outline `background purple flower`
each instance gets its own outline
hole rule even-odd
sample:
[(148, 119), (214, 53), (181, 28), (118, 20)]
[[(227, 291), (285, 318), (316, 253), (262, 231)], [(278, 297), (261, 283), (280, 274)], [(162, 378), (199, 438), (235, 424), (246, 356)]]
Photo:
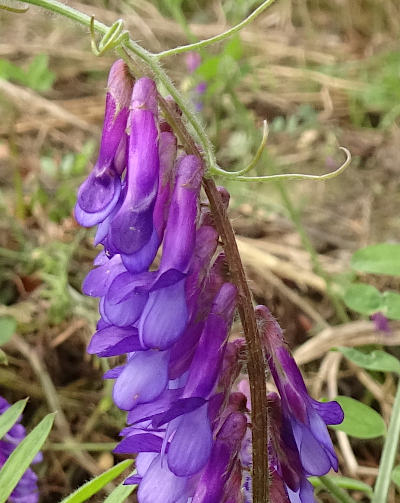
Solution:
[[(8, 501), (11, 503), (37, 503), (39, 500), (39, 493), (37, 485), (37, 476), (30, 467), (28, 468), (11, 494)], [(26, 433), (24, 426), (20, 423), (21, 419), (20, 417), (12, 427), (0, 440), (0, 469), (5, 463), (10, 455), (25, 437)], [(0, 397), (0, 417), (10, 406), (9, 404), (4, 398)], [(32, 463), (33, 465), (42, 461), (42, 455), (40, 451), (35, 457)]]

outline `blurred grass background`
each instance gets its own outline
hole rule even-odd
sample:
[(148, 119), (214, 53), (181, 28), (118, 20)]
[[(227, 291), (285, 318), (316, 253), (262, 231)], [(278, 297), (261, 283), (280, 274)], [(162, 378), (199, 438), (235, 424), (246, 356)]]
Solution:
[[(232, 195), (232, 217), (256, 301), (266, 303), (281, 322), (290, 346), (295, 349), (315, 398), (340, 393), (357, 397), (389, 417), (394, 391), (393, 377), (372, 383), (368, 375), (351, 367), (317, 341), (323, 330), (332, 330), (330, 345), (345, 333), (343, 344), (356, 345), (375, 332), (373, 324), (344, 309), (339, 297), (350, 278), (349, 258), (355, 250), (369, 243), (399, 240), (400, 130), (400, 3), (396, 0), (279, 0), (238, 36), (201, 52), (202, 65), (190, 75), (183, 55), (163, 60), (166, 70), (189, 99), (202, 100), (201, 116), (215, 147), (219, 163), (226, 169), (240, 169), (250, 162), (262, 138), (262, 121), (267, 118), (270, 130), (267, 148), (254, 171), (258, 174), (298, 172), (320, 174), (333, 170), (343, 161), (339, 145), (349, 148), (353, 156), (352, 167), (337, 179), (327, 182), (292, 182), (285, 184), (226, 184)], [(101, 376), (107, 364), (84, 353), (97, 317), (96, 302), (81, 295), (80, 286), (97, 252), (91, 246), (93, 232), (78, 228), (72, 215), (77, 189), (95, 160), (100, 136), (107, 72), (113, 59), (112, 53), (97, 59), (91, 52), (89, 33), (70, 22), (31, 7), (26, 15), (0, 12), (0, 318), (15, 322), (15, 334), (5, 347), (9, 365), (0, 364), (0, 394), (12, 401), (30, 395), (27, 421), (34, 423), (50, 409), (60, 408), (44, 462), (39, 468), (43, 502), (56, 502), (91, 475), (111, 466), (114, 461), (103, 442), (115, 442), (125, 419), (113, 405)], [(220, 33), (248, 15), (261, 2), (252, 0), (101, 0), (80, 3), (73, 0), (68, 3), (108, 24), (122, 17), (133, 38), (149, 50), (159, 51)], [(373, 483), (379, 458), (380, 441), (340, 443), (341, 472)], [(392, 278), (368, 277), (368, 281), (380, 288), (399, 288)], [(400, 340), (399, 324), (394, 323), (388, 344), (396, 348)], [(302, 344), (314, 335), (315, 353), (302, 353)], [(197, 83), (206, 82), (206, 91), (200, 98), (193, 93)], [(90, 444), (88, 450), (65, 446), (73, 440)]]

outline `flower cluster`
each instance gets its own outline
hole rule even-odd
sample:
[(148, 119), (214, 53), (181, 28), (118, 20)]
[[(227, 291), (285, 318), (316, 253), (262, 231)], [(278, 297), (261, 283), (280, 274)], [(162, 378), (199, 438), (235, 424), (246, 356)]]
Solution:
[[(269, 368), (279, 394), (270, 392), (267, 397), (270, 416), (270, 437), (268, 446), (271, 480), (271, 503), (314, 503), (313, 488), (307, 477), (325, 475), (332, 468), (337, 472), (338, 462), (326, 425), (340, 424), (343, 420), (343, 411), (337, 402), (319, 402), (310, 398), (300, 371), (285, 344), (281, 328), (265, 306), (256, 306), (256, 315), (260, 334), (262, 338)], [(248, 396), (246, 382), (241, 382), (238, 387)], [(245, 464), (249, 464), (249, 454), (246, 450), (242, 460)], [(251, 481), (247, 480), (248, 494), (251, 495)], [(248, 503), (252, 502), (249, 495)]]
[[(114, 379), (113, 398), (116, 405), (127, 413), (127, 426), (121, 433), (123, 439), (115, 449), (117, 453), (136, 454), (136, 474), (125, 480), (126, 484), (138, 484), (138, 502), (144, 503), (241, 503), (251, 496), (251, 477), (242, 475), (251, 470), (251, 445), (245, 393), (231, 391), (240, 371), (245, 342), (241, 339), (227, 340), (237, 304), (237, 289), (229, 281), (224, 254), (218, 249), (218, 235), (208, 205), (199, 201), (203, 169), (201, 159), (185, 152), (179, 145), (169, 125), (159, 112), (156, 85), (146, 77), (133, 82), (122, 60), (115, 62), (109, 76), (104, 126), (98, 159), (92, 172), (80, 188), (75, 213), (77, 221), (85, 226), (98, 225), (95, 242), (105, 247), (95, 260), (95, 267), (84, 280), (83, 289), (87, 295), (99, 297), (100, 319), (87, 351), (102, 357), (125, 356), (125, 363), (108, 371), (104, 378)], [(270, 394), (268, 398), (271, 411), (271, 438), (266, 444), (271, 462), (272, 503), (310, 503), (314, 501), (312, 488), (306, 477), (327, 473), (331, 467), (337, 470), (337, 460), (325, 425), (342, 422), (342, 412), (337, 402), (319, 403), (309, 397), (299, 370), (284, 344), (280, 328), (266, 307), (258, 306), (256, 311), (267, 360), (279, 394)], [(220, 187), (221, 200), (228, 206), (229, 194)]]
[[(126, 355), (126, 363), (106, 373), (105, 378), (115, 379), (112, 398), (119, 408), (128, 412), (128, 427), (122, 431), (123, 439), (116, 449), (116, 453), (138, 453), (136, 460), (137, 473), (125, 483), (139, 483), (138, 496), (140, 503), (156, 503), (241, 501), (241, 473), (238, 455), (248, 421), (243, 411), (245, 397), (240, 393), (230, 393), (231, 386), (239, 372), (239, 354), (243, 346), (243, 341), (227, 342), (236, 304), (236, 289), (226, 278), (224, 255), (218, 251), (218, 235), (207, 205), (200, 203), (200, 191), (203, 172), (201, 159), (178, 148), (177, 141), (168, 124), (159, 116), (155, 83), (146, 77), (132, 82), (122, 60), (112, 66), (109, 78), (104, 127), (98, 160), (92, 172), (80, 188), (75, 213), (78, 222), (86, 226), (98, 224), (95, 242), (103, 244), (104, 250), (95, 260), (96, 267), (85, 279), (83, 289), (86, 294), (100, 298), (100, 320), (88, 348), (89, 353), (104, 357)], [(162, 244), (162, 252), (158, 267), (149, 270)], [(228, 204), (229, 195), (221, 188), (221, 195)]]
[[(39, 499), (39, 494), (37, 486), (37, 476), (31, 468), (28, 468), (25, 472), (10, 496), (8, 501), (11, 503), (37, 503)], [(20, 418), (0, 440), (0, 469), (4, 465), (8, 458), (18, 445), (26, 436), (26, 432), (24, 426), (20, 424)], [(9, 404), (4, 398), (0, 397), (0, 417), (10, 406)], [(42, 454), (39, 452), (35, 457), (31, 464), (42, 462)]]

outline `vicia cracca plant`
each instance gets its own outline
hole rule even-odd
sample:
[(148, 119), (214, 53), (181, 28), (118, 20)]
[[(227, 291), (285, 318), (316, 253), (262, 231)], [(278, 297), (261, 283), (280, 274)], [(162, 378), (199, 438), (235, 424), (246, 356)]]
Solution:
[[(248, 430), (251, 426), (245, 395), (233, 387), (243, 364), (247, 344), (241, 339), (229, 340), (229, 333), (238, 301), (237, 288), (229, 279), (229, 265), (218, 243), (219, 235), (210, 205), (200, 196), (204, 165), (201, 158), (185, 151), (158, 106), (158, 92), (154, 81), (144, 76), (134, 81), (125, 62), (118, 59), (110, 70), (103, 132), (98, 159), (90, 175), (79, 189), (75, 215), (81, 226), (98, 225), (95, 242), (103, 244), (104, 249), (95, 260), (95, 268), (84, 281), (83, 289), (86, 294), (100, 298), (100, 320), (88, 348), (89, 353), (104, 357), (126, 355), (125, 363), (108, 371), (104, 377), (114, 379), (113, 400), (118, 407), (128, 412), (128, 426), (120, 433), (124, 438), (116, 448), (115, 453), (136, 454), (137, 473), (126, 480), (125, 484), (138, 484), (139, 503), (233, 502), (252, 501), (251, 458)], [(313, 489), (306, 476), (325, 474), (339, 465), (325, 424), (339, 424), (344, 417), (337, 402), (320, 403), (310, 399), (296, 364), (284, 344), (280, 327), (266, 308), (260, 305), (255, 312), (264, 352), (278, 392), (267, 396), (267, 403), (272, 412), (269, 438), (262, 439), (270, 458), (271, 502), (313, 502)], [(220, 187), (217, 191), (224, 210), (228, 207), (229, 193)], [(161, 257), (150, 270), (159, 250)]]
[[(223, 34), (191, 45), (152, 54), (130, 39), (120, 20), (109, 28), (90, 17), (54, 0), (28, 0), (32, 4), (47, 8), (91, 28), (93, 47), (97, 55), (114, 48), (120, 58), (112, 66), (108, 81), (104, 122), (98, 158), (91, 173), (79, 188), (75, 210), (76, 221), (84, 227), (97, 226), (94, 244), (103, 246), (83, 284), (84, 294), (99, 298), (100, 319), (87, 351), (102, 357), (120, 357), (123, 363), (106, 372), (105, 378), (114, 380), (112, 396), (116, 405), (127, 414), (127, 426), (121, 432), (122, 440), (113, 452), (135, 456), (136, 472), (125, 480), (125, 485), (138, 484), (138, 503), (314, 503), (313, 488), (307, 477), (320, 476), (339, 466), (326, 425), (343, 421), (342, 409), (337, 402), (318, 403), (309, 396), (299, 370), (284, 342), (281, 328), (265, 306), (254, 307), (227, 212), (229, 195), (226, 189), (216, 186), (212, 176), (217, 175), (244, 182), (289, 179), (329, 179), (347, 168), (350, 158), (335, 172), (320, 176), (291, 174), (250, 177), (246, 175), (259, 159), (266, 140), (266, 127), (262, 143), (250, 165), (235, 173), (224, 170), (217, 164), (212, 146), (197, 116), (182, 97), (159, 64), (161, 58), (198, 49), (227, 38), (248, 24), (273, 2), (267, 0), (240, 24)], [(234, 337), (229, 333), (237, 311), (242, 322), (244, 338)], [(268, 367), (277, 392), (267, 393), (265, 376)], [(99, 45), (95, 41), (95, 31), (104, 35)]]

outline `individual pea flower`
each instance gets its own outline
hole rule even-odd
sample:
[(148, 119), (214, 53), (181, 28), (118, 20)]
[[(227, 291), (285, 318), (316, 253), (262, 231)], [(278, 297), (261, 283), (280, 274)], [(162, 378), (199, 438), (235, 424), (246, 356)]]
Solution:
[(339, 404), (334, 401), (324, 403), (316, 401), (309, 396), (302, 376), (293, 358), (284, 343), (282, 331), (279, 325), (265, 306), (257, 306), (256, 311), (260, 333), (265, 347), (268, 364), (280, 396), (282, 416), (286, 426), (285, 431), (292, 435), (299, 455), (302, 468), (307, 476), (313, 475), (318, 476), (326, 474), (332, 467), (336, 472), (338, 468), (338, 461), (326, 425), (339, 424), (343, 421), (343, 412)]
[(82, 226), (89, 227), (101, 222), (110, 214), (118, 202), (121, 190), (121, 175), (126, 165), (126, 150), (127, 140), (125, 131), (126, 129), (132, 90), (133, 80), (125, 63), (121, 60), (117, 60), (112, 66), (109, 74), (104, 122), (99, 154), (97, 161), (91, 173), (79, 189), (77, 203), (75, 209), (75, 217)]
[(131, 98), (129, 115), (127, 123), (129, 136), (127, 168), (122, 197), (122, 202), (110, 221), (108, 234), (107, 247), (111, 253), (121, 254), (122, 258), (139, 252), (151, 239), (153, 232), (153, 212), (158, 190), (159, 168), (158, 125), (157, 90), (153, 80), (146, 78), (141, 78), (134, 85)]
[[(11, 503), (37, 503), (39, 499), (39, 493), (37, 485), (37, 476), (31, 468), (28, 468), (9, 497), (8, 501)], [(24, 426), (20, 422), (21, 417), (4, 436), (0, 440), (0, 469), (5, 463), (10, 455), (25, 437), (26, 433)], [(0, 417), (10, 406), (9, 404), (4, 398), (0, 397)], [(42, 461), (42, 455), (40, 451), (32, 461), (32, 465)]]

